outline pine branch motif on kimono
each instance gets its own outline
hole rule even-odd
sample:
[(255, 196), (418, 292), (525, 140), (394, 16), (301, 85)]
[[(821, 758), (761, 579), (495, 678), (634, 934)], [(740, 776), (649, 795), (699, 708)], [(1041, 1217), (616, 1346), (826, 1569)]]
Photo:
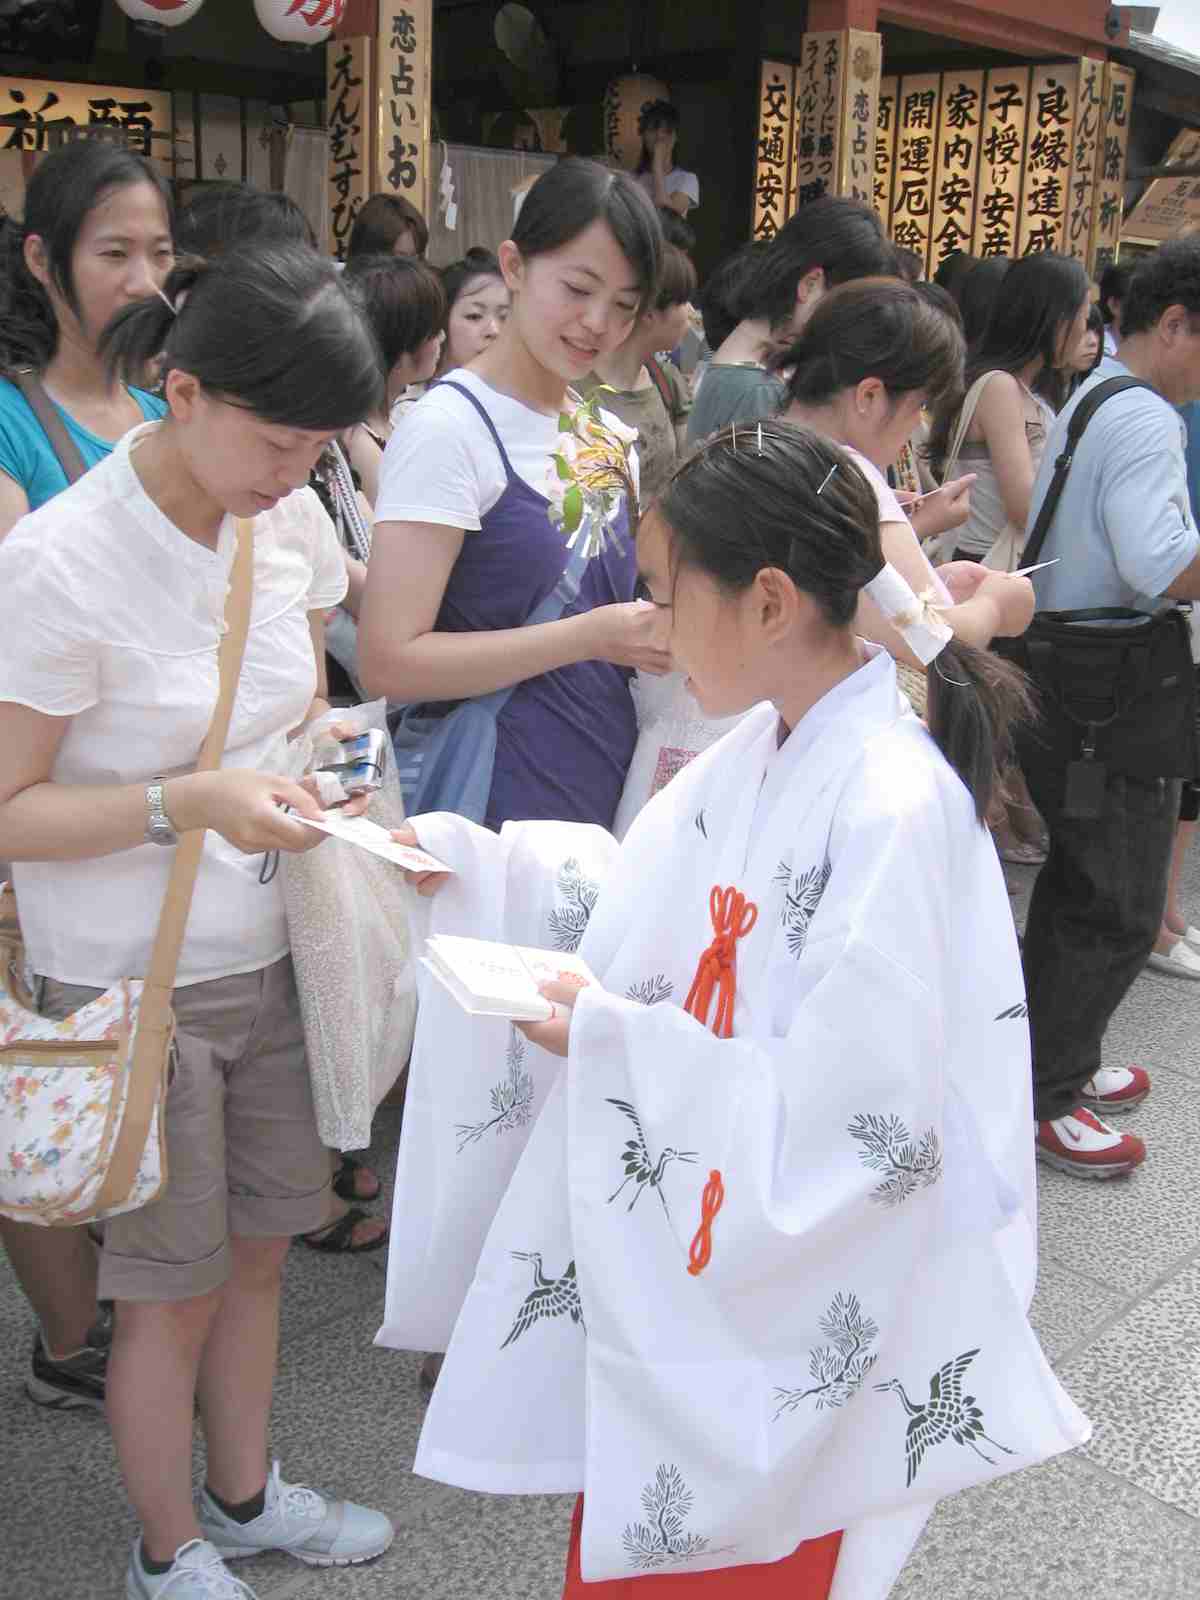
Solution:
[(534, 1287), (525, 1299), (501, 1348), (506, 1348), (524, 1334), (538, 1321), (569, 1316), (572, 1322), (584, 1326), (577, 1281), (575, 1260), (571, 1260), (560, 1278), (547, 1278), (543, 1271), (542, 1256), (537, 1252), (511, 1252), (513, 1259), (532, 1263), (534, 1268)]
[(699, 1152), (678, 1150), (667, 1146), (655, 1161), (651, 1158), (639, 1116), (634, 1106), (627, 1101), (609, 1098), (607, 1102), (622, 1112), (633, 1123), (634, 1135), (625, 1145), (621, 1157), (625, 1176), (619, 1187), (608, 1199), (608, 1204), (612, 1204), (631, 1181), (636, 1184), (634, 1195), (627, 1208), (631, 1213), (646, 1187), (658, 1194), (666, 1216), (670, 1218), (669, 1206), (662, 1185), (666, 1170), (672, 1161), (695, 1164)]
[(886, 1179), (871, 1192), (871, 1201), (889, 1207), (898, 1207), (920, 1188), (929, 1188), (942, 1177), (942, 1156), (940, 1142), (934, 1128), (928, 1128), (916, 1142), (900, 1117), (892, 1115), (882, 1117), (871, 1114), (860, 1114), (850, 1122), (847, 1131), (864, 1146), (858, 1157), (867, 1168), (887, 1173)]
[(793, 876), (790, 863), (781, 860), (774, 876), (774, 881), (784, 886), (784, 898), (780, 916), (781, 926), (785, 929), (788, 948), (791, 955), (798, 960), (803, 954), (807, 941), (810, 923), (817, 910), (831, 876), (831, 863), (827, 860), (820, 866), (813, 866), (802, 874)]
[(627, 1524), (621, 1538), (631, 1565), (644, 1571), (651, 1571), (677, 1561), (686, 1561), (711, 1552), (709, 1538), (684, 1530), (695, 1498), (675, 1465), (659, 1464), (654, 1480), (643, 1487), (641, 1501), (647, 1521)]
[(457, 1154), (480, 1140), (492, 1129), (498, 1134), (527, 1126), (532, 1117), (534, 1083), (532, 1075), (524, 1071), (525, 1041), (517, 1029), (513, 1027), (506, 1055), (508, 1076), (490, 1090), (492, 1117), (475, 1124), (458, 1124), (455, 1129), (458, 1139)]
[(572, 954), (578, 950), (599, 894), (598, 885), (584, 873), (577, 858), (571, 857), (562, 862), (555, 882), (562, 902), (550, 912), (548, 920), (553, 949)]
[(907, 1487), (913, 1483), (926, 1451), (950, 1439), (969, 1448), (991, 1466), (997, 1463), (974, 1443), (980, 1438), (994, 1449), (1011, 1456), (1017, 1453), (991, 1438), (983, 1429), (983, 1413), (974, 1396), (962, 1393), (963, 1379), (967, 1369), (979, 1352), (977, 1347), (942, 1365), (931, 1377), (929, 1400), (922, 1405), (911, 1402), (900, 1380), (894, 1379), (874, 1386), (877, 1392), (892, 1391), (897, 1393), (910, 1420), (906, 1431)]
[(625, 998), (635, 1003), (652, 1006), (670, 998), (674, 991), (674, 984), (660, 972), (642, 981), (631, 984), (625, 994)]
[(1022, 1001), (1002, 1011), (996, 1016), (995, 1021), (1025, 1019), (1028, 1015), (1028, 1002)]
[(820, 1320), (820, 1329), (831, 1343), (816, 1347), (810, 1354), (810, 1373), (815, 1383), (807, 1389), (776, 1388), (775, 1394), (778, 1405), (774, 1420), (796, 1409), (805, 1399), (812, 1398), (817, 1410), (841, 1408), (858, 1392), (878, 1358), (868, 1351), (879, 1332), (878, 1324), (864, 1313), (856, 1295), (839, 1291)]

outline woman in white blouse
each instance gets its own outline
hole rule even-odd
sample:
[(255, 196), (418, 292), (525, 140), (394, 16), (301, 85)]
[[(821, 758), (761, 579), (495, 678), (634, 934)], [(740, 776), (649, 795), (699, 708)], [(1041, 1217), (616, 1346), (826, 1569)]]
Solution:
[(639, 132), (642, 138), (642, 150), (635, 176), (658, 208), (666, 207), (685, 219), (690, 210), (699, 204), (699, 184), (697, 175), (676, 165), (676, 148), (680, 119), (678, 109), (668, 101), (658, 100), (644, 105), (639, 120)]
[[(163, 296), (127, 307), (109, 329), (104, 345), (115, 377), (162, 351), (167, 417), (136, 428), (88, 475), (16, 525), (0, 549), (0, 740), (0, 856), (11, 861), (42, 1013), (62, 1018), (119, 978), (144, 974), (173, 854), (174, 835), (208, 829), (175, 987), (176, 1053), (166, 1108), (169, 1185), (157, 1201), (106, 1223), (98, 1292), (117, 1303), (107, 1402), (117, 1455), (142, 1531), (128, 1566), (126, 1600), (243, 1600), (251, 1592), (228, 1573), (223, 1559), (281, 1546), (308, 1564), (337, 1564), (381, 1553), (394, 1535), (387, 1518), (268, 1478), (266, 1433), (276, 1353), (281, 1268), (292, 1235), (319, 1227), (330, 1216), (330, 1161), (316, 1131), (280, 884), (260, 881), (264, 852), (311, 849), (323, 836), (297, 819), (321, 814), (309, 789), (284, 777), (288, 737), (324, 708), (322, 615), (341, 599), (347, 582), (336, 534), (306, 480), (323, 447), (377, 404), (382, 380), (374, 341), (331, 265), (303, 246), (263, 246), (171, 272)], [(253, 519), (254, 592), (250, 631), (222, 767), (202, 774), (191, 771), (216, 701), (218, 654), (238, 519)], [(208, 1441), (207, 1480), (197, 1509), (191, 1495), (192, 1422), (197, 1405)]]

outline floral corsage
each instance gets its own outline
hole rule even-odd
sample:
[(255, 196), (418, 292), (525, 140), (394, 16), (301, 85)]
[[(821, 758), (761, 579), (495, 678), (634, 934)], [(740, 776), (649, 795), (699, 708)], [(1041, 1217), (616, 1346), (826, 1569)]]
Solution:
[(575, 411), (560, 413), (558, 447), (552, 454), (546, 477), (550, 520), (567, 535), (567, 547), (572, 550), (581, 534), (584, 540), (583, 553), (588, 559), (605, 551), (610, 536), (621, 543), (615, 526), (624, 500), (628, 502), (632, 519), (636, 517), (637, 499), (630, 452), (639, 434), (608, 413), (602, 413), (598, 398), (606, 391), (601, 387), (587, 402), (570, 393), (569, 400), (577, 403)]

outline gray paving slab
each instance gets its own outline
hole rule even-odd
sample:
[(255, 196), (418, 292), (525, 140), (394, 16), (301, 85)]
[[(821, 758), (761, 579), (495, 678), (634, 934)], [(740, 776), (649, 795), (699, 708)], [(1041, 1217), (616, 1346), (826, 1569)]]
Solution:
[(1131, 1301), (1109, 1286), (1093, 1280), (1050, 1258), (1043, 1252), (1039, 1266), (1037, 1290), (1031, 1310), (1031, 1320), (1049, 1360), (1054, 1365), (1076, 1351), (1089, 1337)]

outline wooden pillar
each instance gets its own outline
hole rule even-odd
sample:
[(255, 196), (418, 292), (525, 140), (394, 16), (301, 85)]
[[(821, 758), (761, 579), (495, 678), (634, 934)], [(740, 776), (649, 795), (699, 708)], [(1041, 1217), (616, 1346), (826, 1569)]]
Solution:
[(872, 33), (878, 31), (879, 0), (809, 0), (806, 32), (823, 32), (853, 29)]

